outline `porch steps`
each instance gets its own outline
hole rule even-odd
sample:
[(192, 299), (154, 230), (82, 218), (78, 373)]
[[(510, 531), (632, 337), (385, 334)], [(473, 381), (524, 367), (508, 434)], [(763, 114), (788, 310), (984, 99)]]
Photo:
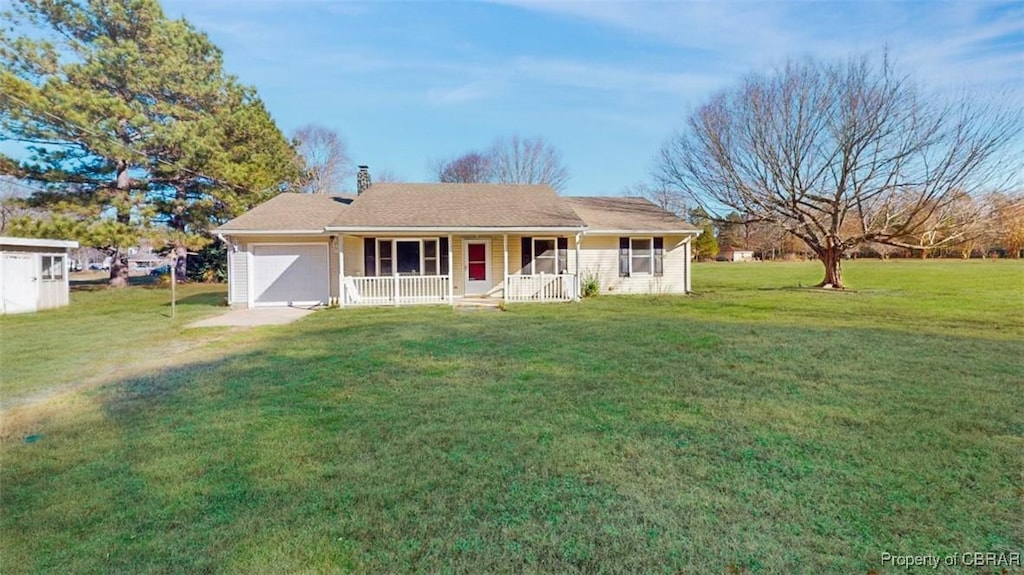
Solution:
[(481, 297), (466, 297), (455, 300), (454, 306), (457, 311), (498, 311), (502, 300), (493, 298)]

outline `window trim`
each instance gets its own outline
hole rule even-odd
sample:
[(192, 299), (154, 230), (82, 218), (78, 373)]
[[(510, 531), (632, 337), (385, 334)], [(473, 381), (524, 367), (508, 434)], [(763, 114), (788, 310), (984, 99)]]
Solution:
[[(655, 253), (653, 236), (629, 236), (629, 277), (646, 277), (654, 275), (654, 261)], [(635, 258), (638, 259), (645, 257), (649, 260), (649, 271), (645, 272), (635, 272), (633, 268), (633, 262)], [(646, 241), (649, 243), (648, 254), (645, 256), (641, 255), (637, 256), (634, 247), (634, 241)]]
[(553, 269), (555, 270), (552, 275), (559, 275), (560, 265), (558, 243), (558, 237), (554, 236), (549, 237), (545, 236), (539, 236), (535, 237), (531, 237), (531, 250), (530, 275), (538, 275), (536, 263), (539, 256), (536, 244), (537, 241), (552, 241), (554, 256), (546, 259), (553, 259), (554, 266)]
[[(664, 277), (664, 238), (660, 236), (644, 236), (620, 236), (616, 251), (619, 256), (619, 277)], [(649, 242), (649, 251), (650, 271), (644, 272), (633, 271), (633, 258), (646, 257), (637, 254), (633, 246), (635, 241), (645, 241)], [(627, 265), (623, 271), (622, 258), (622, 243), (624, 239), (627, 247), (626, 254)], [(658, 244), (661, 245), (660, 254)]]
[[(67, 259), (65, 254), (42, 254), (40, 264), (41, 264), (40, 277), (41, 281), (54, 282), (64, 282), (67, 276)], [(51, 273), (58, 259), (60, 263), (57, 274)], [(51, 259), (49, 267), (46, 260)]]
[[(441, 237), (375, 237), (373, 243), (375, 252), (374, 265), (374, 277), (399, 277), (398, 268), (398, 243), (403, 242), (414, 243), (419, 242), (419, 273), (415, 276), (403, 276), (407, 277), (430, 277), (446, 275), (440, 273), (442, 265), (441, 242)], [(387, 275), (381, 275), (381, 243), (390, 244), (391, 249), (389, 261), (391, 262), (392, 273)], [(435, 258), (426, 258), (425, 242), (435, 242)], [(433, 260), (434, 267), (431, 274), (424, 273), (427, 259)]]

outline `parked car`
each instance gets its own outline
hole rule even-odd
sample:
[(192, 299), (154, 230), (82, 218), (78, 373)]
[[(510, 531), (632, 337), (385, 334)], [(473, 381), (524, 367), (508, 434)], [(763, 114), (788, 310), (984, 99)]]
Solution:
[(149, 273), (150, 276), (158, 277), (163, 275), (167, 275), (171, 273), (171, 266), (166, 264), (152, 269)]

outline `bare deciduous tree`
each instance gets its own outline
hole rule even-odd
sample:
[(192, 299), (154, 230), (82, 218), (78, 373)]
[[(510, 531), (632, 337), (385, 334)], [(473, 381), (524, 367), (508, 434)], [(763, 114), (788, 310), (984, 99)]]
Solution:
[(346, 180), (354, 173), (353, 166), (348, 154), (346, 141), (335, 131), (320, 125), (308, 124), (298, 129), (292, 134), (292, 138), (297, 144), (297, 149), (303, 162), (303, 176), (300, 189), (309, 193), (331, 194), (340, 192)]
[(560, 152), (546, 143), (542, 137), (522, 138), (517, 135), (507, 139), (498, 138), (487, 153), (492, 169), (491, 181), (509, 184), (546, 184), (558, 191), (562, 191), (568, 180), (568, 171), (563, 162)]
[(660, 185), (652, 185), (644, 183), (640, 183), (627, 187), (623, 192), (625, 196), (640, 197), (645, 198), (661, 208), (671, 212), (680, 216), (686, 216), (688, 209), (688, 205), (685, 194), (679, 191)]
[(990, 208), (990, 228), (992, 239), (1004, 249), (1007, 257), (1016, 259), (1021, 257), (1021, 253), (1024, 248), (1024, 193), (997, 193), (989, 196), (988, 201)]
[(402, 177), (392, 170), (388, 169), (384, 169), (377, 172), (374, 177), (375, 181), (379, 183), (402, 183), (407, 181), (406, 178)]
[[(1009, 150), (1021, 132), (1021, 108), (926, 96), (910, 79), (896, 72), (887, 55), (876, 61), (867, 55), (842, 63), (791, 62), (771, 73), (748, 76), (738, 88), (717, 94), (691, 116), (685, 129), (674, 135), (660, 152), (659, 177), (667, 185), (687, 192), (711, 213), (736, 210), (749, 221), (773, 222), (804, 242), (826, 268), (822, 286), (843, 287), (840, 262), (844, 253), (862, 243), (872, 242), (919, 249), (953, 244), (962, 240), (965, 220), (975, 216), (961, 212), (961, 197), (1010, 185), (1009, 178), (1019, 176), (1020, 161)], [(921, 246), (920, 238), (936, 242)]]
[(437, 181), (444, 183), (484, 183), (492, 181), (492, 167), (489, 155), (474, 151), (446, 160), (440, 160), (435, 163), (432, 169)]

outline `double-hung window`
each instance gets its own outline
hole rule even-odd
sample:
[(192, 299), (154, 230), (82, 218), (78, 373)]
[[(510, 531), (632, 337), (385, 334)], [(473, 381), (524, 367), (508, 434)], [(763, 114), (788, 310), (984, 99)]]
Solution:
[(619, 277), (646, 276), (663, 276), (664, 249), (664, 237), (620, 237), (619, 242)]
[(522, 252), (522, 274), (563, 274), (568, 272), (568, 239), (564, 237), (551, 237), (547, 238), (537, 237), (523, 237), (521, 242)]

